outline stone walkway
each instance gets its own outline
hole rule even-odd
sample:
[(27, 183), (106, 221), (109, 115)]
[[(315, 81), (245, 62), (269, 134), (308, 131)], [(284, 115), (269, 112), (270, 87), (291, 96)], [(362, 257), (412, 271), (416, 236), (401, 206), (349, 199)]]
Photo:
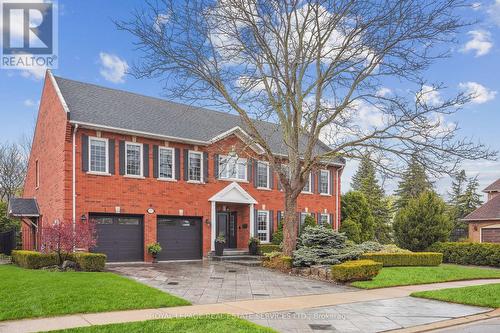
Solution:
[[(312, 330), (334, 331), (333, 325), (344, 325), (344, 329), (349, 329), (349, 323), (342, 319), (342, 315), (357, 328), (357, 332), (375, 332), (388, 328), (387, 319), (394, 322), (394, 328), (421, 324), (452, 317), (485, 312), (492, 309), (474, 307), (434, 301), (418, 300), (408, 297), (412, 292), (424, 290), (433, 290), (496, 283), (500, 283), (499, 279), (462, 281), (423, 285), (398, 287), (369, 290), (360, 290), (318, 295), (309, 295), (270, 299), (250, 300), (211, 304), (166, 308), (109, 312), (105, 313), (71, 315), (59, 317), (0, 322), (0, 333), (7, 332), (32, 332), (98, 325), (197, 315), (226, 313), (236, 315), (254, 321), (261, 321), (265, 313), (271, 315), (278, 313), (302, 313), (309, 322), (300, 323), (301, 327), (308, 327)], [(326, 312), (334, 315), (324, 323), (318, 322), (316, 318), (308, 319), (307, 315), (321, 314)], [(283, 325), (278, 329), (283, 332), (297, 332), (297, 326), (287, 328)], [(423, 316), (412, 316), (416, 312)], [(276, 325), (268, 322), (270, 326)], [(325, 318), (319, 318), (321, 322)], [(332, 325), (331, 327), (320, 325)], [(388, 306), (388, 310), (383, 309)]]
[(128, 277), (145, 284), (188, 300), (194, 304), (210, 304), (252, 299), (256, 300), (319, 294), (331, 294), (340, 292), (353, 291), (359, 289), (331, 283), (313, 280), (295, 276), (288, 276), (278, 272), (260, 267), (250, 267), (221, 262), (198, 261), (194, 262), (149, 264), (123, 265), (108, 265), (107, 269), (115, 273)]

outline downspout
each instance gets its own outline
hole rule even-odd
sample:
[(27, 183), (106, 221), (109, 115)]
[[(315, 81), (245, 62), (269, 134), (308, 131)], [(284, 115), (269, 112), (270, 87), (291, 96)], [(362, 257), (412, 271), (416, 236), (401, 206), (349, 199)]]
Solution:
[[(76, 233), (76, 135), (78, 128), (79, 124), (75, 124), (75, 125), (72, 138), (72, 216), (73, 232), (74, 237)], [(75, 250), (74, 248), (73, 251)]]

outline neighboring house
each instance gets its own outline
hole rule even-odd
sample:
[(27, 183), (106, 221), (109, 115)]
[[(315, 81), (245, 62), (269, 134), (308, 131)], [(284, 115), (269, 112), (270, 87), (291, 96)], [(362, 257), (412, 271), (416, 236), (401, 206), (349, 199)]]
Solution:
[(475, 242), (483, 242), (500, 243), (500, 179), (497, 180), (482, 191), (488, 194), (487, 202), (465, 217), (463, 220), (469, 223), (469, 238)]
[[(27, 249), (40, 248), (42, 228), (58, 220), (64, 223), (84, 223), (91, 219), (97, 222), (98, 243), (94, 251), (106, 253), (109, 261), (151, 261), (146, 249), (148, 244), (159, 241), (163, 248), (159, 260), (198, 259), (213, 251), (216, 235), (225, 235), (227, 248), (247, 248), (249, 236), (256, 236), (264, 243), (269, 242), (283, 215), (284, 195), (280, 189), (277, 174), (270, 169), (260, 146), (253, 143), (245, 132), (239, 116), (171, 102), (159, 99), (56, 77), (47, 71), (24, 189), (23, 199), (13, 199), (11, 215), (23, 218), (23, 247)], [(345, 162), (341, 159), (325, 161), (322, 167), (312, 172), (303, 192), (298, 198), (298, 213), (302, 221), (309, 214), (338, 230), (340, 222), (340, 178)], [(256, 121), (256, 126), (265, 134), (274, 153), (285, 157), (286, 151), (278, 126), (268, 122)], [(328, 147), (321, 142), (316, 149), (320, 152), (328, 152)]]

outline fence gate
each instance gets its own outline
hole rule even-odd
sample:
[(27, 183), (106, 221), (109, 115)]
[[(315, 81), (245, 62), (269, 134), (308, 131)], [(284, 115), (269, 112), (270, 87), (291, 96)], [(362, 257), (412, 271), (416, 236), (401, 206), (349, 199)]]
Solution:
[(15, 229), (10, 231), (0, 233), (0, 253), (2, 253), (6, 255), (11, 255), (12, 250), (16, 248), (16, 233)]

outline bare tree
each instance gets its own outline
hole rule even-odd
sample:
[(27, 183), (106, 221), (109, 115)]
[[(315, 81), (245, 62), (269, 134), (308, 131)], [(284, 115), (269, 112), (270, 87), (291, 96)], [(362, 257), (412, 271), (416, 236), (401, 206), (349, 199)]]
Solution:
[(0, 201), (7, 201), (12, 197), (20, 193), (23, 185), (26, 173), (26, 159), (24, 153), (17, 144), (7, 144), (0, 145)]
[[(406, 163), (416, 152), (427, 169), (438, 174), (452, 171), (462, 159), (494, 158), (495, 154), (482, 145), (457, 136), (457, 125), (446, 123), (446, 116), (457, 111), (474, 96), (459, 94), (447, 99), (440, 95), (443, 84), (429, 84), (422, 75), (434, 61), (447, 56), (456, 32), (466, 25), (455, 12), (466, 4), (460, 0), (308, 0), (197, 0), (181, 1), (157, 0), (133, 11), (130, 21), (116, 22), (118, 28), (129, 32), (136, 37), (136, 47), (143, 55), (131, 72), (138, 78), (159, 77), (166, 81), (165, 90), (168, 96), (237, 113), (252, 140), (262, 147), (285, 192), (284, 254), (290, 255), (296, 246), (297, 228), (296, 202), (311, 170), (334, 158), (361, 158), (368, 150), (379, 168), (388, 174), (397, 174), (401, 163)], [(266, 120), (276, 125), (276, 131), (281, 135), (286, 156), (276, 156), (269, 145), (269, 137), (257, 120)], [(394, 81), (400, 89), (392, 90), (383, 85)], [(316, 149), (324, 141), (331, 150)]]

